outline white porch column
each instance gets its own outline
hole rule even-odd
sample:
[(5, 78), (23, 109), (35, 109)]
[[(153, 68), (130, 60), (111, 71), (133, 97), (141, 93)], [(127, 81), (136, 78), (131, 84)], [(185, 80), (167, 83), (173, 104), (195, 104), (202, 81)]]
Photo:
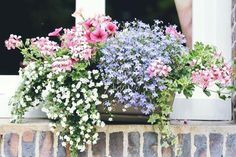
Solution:
[[(193, 22), (193, 44), (197, 41), (199, 41), (217, 46), (218, 50), (222, 52), (224, 57), (229, 61), (231, 60), (231, 0), (193, 0)], [(203, 94), (201, 89), (197, 89), (192, 98), (188, 100), (184, 100), (182, 95), (178, 95), (175, 102), (174, 107), (174, 112), (170, 118), (177, 119), (181, 119), (204, 120), (231, 120), (232, 108), (231, 104), (231, 100), (225, 101), (221, 100), (215, 95), (208, 97)]]
[[(97, 14), (105, 14), (105, 0), (76, 0), (76, 11), (81, 10), (83, 14), (83, 15), (85, 18), (92, 17)], [(77, 23), (79, 19), (76, 19), (76, 23)]]

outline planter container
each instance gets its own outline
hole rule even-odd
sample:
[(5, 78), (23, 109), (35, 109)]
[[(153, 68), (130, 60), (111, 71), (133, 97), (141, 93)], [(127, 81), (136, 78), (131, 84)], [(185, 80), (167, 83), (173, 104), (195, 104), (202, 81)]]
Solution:
[[(105, 112), (104, 111), (104, 106), (100, 105), (99, 107), (98, 105), (98, 109), (101, 114), (101, 119), (105, 121), (106, 123), (119, 124), (146, 124), (148, 120), (149, 116), (150, 115), (146, 115), (141, 112), (141, 108), (133, 107), (131, 107), (127, 108), (125, 112), (122, 111), (124, 105), (120, 104), (115, 104), (111, 107), (113, 108), (112, 113), (114, 116), (113, 121), (111, 122), (108, 121), (109, 116), (110, 115)], [(168, 105), (173, 106), (173, 103), (175, 98), (175, 94), (173, 93), (169, 99), (169, 101)]]

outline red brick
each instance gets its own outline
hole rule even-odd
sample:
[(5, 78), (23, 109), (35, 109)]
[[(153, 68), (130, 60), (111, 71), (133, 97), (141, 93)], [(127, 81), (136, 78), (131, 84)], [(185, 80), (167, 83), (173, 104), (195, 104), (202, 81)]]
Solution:
[(53, 133), (51, 132), (41, 132), (40, 137), (40, 148), (39, 153), (40, 157), (53, 157), (53, 150), (54, 152), (53, 147), (54, 140)]
[(6, 157), (18, 157), (18, 153), (19, 139), (19, 135), (14, 133), (7, 133), (9, 134), (5, 134), (4, 137), (4, 153)]

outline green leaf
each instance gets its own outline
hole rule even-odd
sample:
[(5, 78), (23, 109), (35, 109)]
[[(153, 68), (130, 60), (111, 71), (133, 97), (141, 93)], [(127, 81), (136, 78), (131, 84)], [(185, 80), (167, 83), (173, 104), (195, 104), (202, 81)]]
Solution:
[(221, 99), (226, 100), (227, 96), (226, 98), (226, 95), (219, 95), (220, 100)]
[(212, 95), (211, 94), (210, 91), (205, 88), (204, 87), (203, 91), (208, 97)]
[(155, 124), (158, 118), (159, 120), (160, 116), (157, 114), (153, 113), (153, 114), (149, 116), (148, 123), (154, 124), (154, 122)]

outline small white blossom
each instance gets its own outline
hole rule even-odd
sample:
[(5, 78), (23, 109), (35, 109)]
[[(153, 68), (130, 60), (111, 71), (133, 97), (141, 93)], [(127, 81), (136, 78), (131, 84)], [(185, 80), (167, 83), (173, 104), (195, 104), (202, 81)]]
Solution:
[(87, 114), (82, 117), (82, 121), (87, 122), (87, 121), (89, 118)]
[(62, 142), (62, 146), (65, 147), (66, 147), (66, 142)]

